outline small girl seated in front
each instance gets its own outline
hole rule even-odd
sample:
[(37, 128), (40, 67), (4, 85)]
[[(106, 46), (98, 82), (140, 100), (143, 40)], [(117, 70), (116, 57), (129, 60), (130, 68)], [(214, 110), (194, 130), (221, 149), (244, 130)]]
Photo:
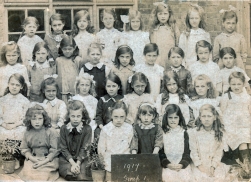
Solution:
[(125, 104), (121, 101), (117, 101), (115, 105), (111, 108), (110, 107), (111, 121), (106, 125), (105, 125), (101, 131), (99, 140), (98, 145), (98, 152), (103, 156), (105, 164), (106, 176), (106, 180), (104, 181), (111, 181), (111, 155), (114, 154), (130, 154), (131, 152), (131, 146), (134, 134), (132, 125), (125, 122), (127, 113), (127, 108)]
[(154, 99), (153, 98), (150, 94), (150, 84), (147, 77), (142, 73), (138, 72), (140, 73), (136, 73), (131, 77), (129, 77), (128, 82), (129, 83), (127, 89), (127, 95), (125, 95), (123, 100), (127, 106), (128, 108), (128, 112), (126, 120), (127, 123), (133, 124), (137, 122), (136, 119), (138, 108), (141, 103), (144, 102), (154, 103)]
[(99, 43), (92, 43), (88, 49), (87, 53), (88, 55), (89, 62), (85, 63), (81, 69), (79, 75), (84, 74), (82, 73), (87, 73), (94, 76), (94, 81), (96, 82), (95, 89), (97, 95), (96, 97), (98, 100), (103, 96), (106, 94), (105, 86), (104, 83), (107, 75), (109, 74), (110, 70), (107, 66), (100, 62), (100, 60), (102, 56), (102, 49)]
[(60, 144), (61, 154), (59, 157), (59, 174), (65, 179), (70, 181), (91, 180), (86, 174), (87, 156), (85, 149), (85, 147), (91, 143), (92, 131), (91, 127), (87, 124), (90, 120), (88, 113), (84, 105), (81, 101), (75, 100), (69, 102), (68, 109), (68, 119), (65, 125), (62, 126), (60, 130)]
[(0, 98), (0, 140), (4, 140), (8, 139), (15, 140), (20, 140), (23, 136), (24, 131), (25, 133), (25, 128), (23, 125), (23, 120), (24, 118), (30, 102), (29, 101), (26, 97), (27, 95), (27, 86), (25, 82), (25, 80), (23, 76), (17, 73), (12, 75), (11, 75), (8, 82), (8, 86), (6, 89), (5, 94), (4, 96)]
[(221, 162), (223, 154), (223, 150), (225, 149), (225, 142), (223, 138), (224, 137), (224, 127), (220, 119), (220, 117), (214, 106), (206, 104), (201, 107), (199, 112), (199, 116), (196, 121), (196, 125), (197, 127), (192, 130), (190, 130), (189, 135), (189, 144), (191, 152), (190, 156), (193, 162), (192, 166), (193, 176), (194, 177), (193, 181), (200, 182), (205, 181), (209, 182), (218, 181), (224, 181), (224, 180), (229, 168)]
[(189, 70), (191, 73), (193, 81), (198, 75), (203, 74), (207, 75), (211, 80), (215, 88), (218, 93), (216, 94), (220, 95), (221, 92), (222, 94), (222, 82), (221, 78), (219, 74), (220, 70), (219, 66), (211, 60), (212, 47), (210, 43), (204, 40), (203, 40), (196, 42), (196, 49), (197, 57), (197, 61), (192, 64), (189, 68)]
[(236, 54), (233, 48), (229, 47), (225, 47), (220, 50), (219, 55), (223, 64), (224, 68), (220, 70), (220, 74), (222, 81), (223, 88), (223, 92), (221, 93), (225, 93), (228, 90), (229, 86), (229, 81), (228, 81), (230, 74), (236, 71), (238, 72), (242, 72), (245, 76), (245, 86), (246, 90), (250, 91), (250, 87), (248, 82), (250, 79), (247, 75), (244, 70), (239, 67), (236, 66)]
[(186, 130), (186, 125), (185, 120), (180, 109), (178, 105), (171, 104), (166, 106), (165, 111), (162, 122), (162, 128), (164, 132), (163, 137), (163, 141), (164, 147), (159, 153), (161, 164), (163, 168), (162, 177), (162, 181), (167, 182), (171, 182), (178, 181), (180, 182), (191, 181), (191, 169), (189, 164), (191, 163), (189, 144), (189, 138), (188, 134)]
[(150, 93), (156, 101), (157, 96), (160, 94), (161, 82), (163, 78), (163, 76), (164, 68), (156, 63), (157, 58), (159, 55), (159, 49), (156, 43), (150, 43), (145, 45), (143, 53), (145, 58), (145, 63), (136, 65), (133, 69), (133, 71), (138, 72), (140, 72), (146, 75), (149, 81), (151, 87), (151, 91)]
[(51, 77), (47, 77), (41, 84), (41, 91), (44, 96), (45, 100), (44, 98), (43, 104), (45, 105), (45, 109), (51, 119), (51, 124), (52, 128), (57, 129), (58, 133), (60, 131), (60, 127), (63, 125), (67, 114), (67, 110), (65, 102), (59, 99), (58, 100), (59, 92), (59, 88), (55, 78)]
[(185, 94), (189, 94), (189, 93), (193, 86), (192, 83), (192, 79), (190, 71), (188, 71), (182, 64), (183, 59), (184, 61), (185, 54), (183, 50), (181, 48), (177, 47), (172, 47), (174, 48), (171, 48), (168, 54), (168, 58), (170, 62), (171, 67), (165, 70), (166, 71), (172, 71), (176, 72), (179, 78), (179, 83)]
[(44, 79), (45, 74), (46, 75), (52, 75), (56, 74), (56, 65), (54, 60), (48, 59), (49, 51), (48, 45), (47, 44), (43, 42), (38, 42), (40, 43), (35, 44), (35, 46), (32, 53), (33, 53), (33, 61), (30, 61), (28, 67), (28, 73), (31, 84), (30, 91), (30, 101), (33, 102), (41, 102), (43, 101), (43, 97), (41, 91), (41, 84)]
[[(97, 125), (95, 120), (96, 112), (98, 101), (95, 97), (96, 96), (95, 87), (95, 81), (93, 80), (93, 76), (88, 74), (89, 73), (84, 73), (76, 78), (75, 86), (76, 94), (76, 95), (72, 97), (72, 100), (78, 100), (82, 102), (86, 108), (90, 117), (91, 121), (89, 124), (92, 128), (93, 133), (95, 129), (96, 129)], [(92, 136), (92, 141), (94, 137), (95, 136)]]
[(58, 134), (51, 126), (50, 122), (50, 118), (47, 113), (41, 105), (36, 104), (36, 105), (28, 109), (25, 118), (24, 123), (28, 129), (25, 132), (20, 148), (22, 154), (24, 155), (26, 159), (24, 163), (24, 167), (19, 174), (21, 179), (25, 181), (30, 181), (34, 180), (38, 181), (55, 181), (59, 177), (58, 170), (59, 165), (58, 164), (58, 157), (59, 153), (58, 142), (59, 138)]
[(163, 145), (163, 132), (161, 128), (157, 123), (156, 120), (158, 120), (158, 114), (155, 107), (152, 104), (148, 103), (142, 103), (139, 107), (137, 117), (136, 119), (138, 120), (137, 123), (139, 124), (134, 125), (135, 132), (134, 133), (135, 142), (133, 146), (132, 147), (132, 154), (150, 153), (157, 154), (158, 154), (159, 150), (162, 149)]
[(97, 106), (96, 119), (95, 119), (98, 126), (98, 127), (95, 132), (96, 137), (97, 136), (100, 134), (100, 130), (102, 130), (104, 126), (110, 122), (111, 120), (109, 110), (109, 108), (114, 106), (116, 102), (123, 99), (122, 93), (122, 89), (121, 81), (118, 76), (112, 73), (109, 73), (108, 77), (106, 79), (106, 84), (105, 82), (107, 94), (99, 99)]
[(156, 103), (157, 112), (159, 113), (159, 117), (160, 125), (163, 125), (161, 124), (163, 117), (165, 113), (165, 109), (168, 104), (177, 104), (180, 108), (185, 119), (185, 121), (186, 125), (193, 126), (191, 125), (194, 121), (194, 119), (192, 111), (189, 107), (186, 101), (188, 98), (188, 96), (184, 94), (184, 90), (181, 88), (178, 75), (177, 73), (170, 70), (171, 71), (166, 71), (165, 70), (162, 84), (161, 93), (157, 98)]
[(207, 104), (213, 105), (218, 111), (219, 114), (221, 114), (219, 107), (219, 101), (217, 97), (216, 96), (216, 92), (212, 82), (208, 76), (203, 74), (197, 76), (194, 81), (194, 88), (193, 95), (192, 97), (188, 99), (186, 97), (186, 101), (189, 106), (193, 109), (193, 113), (196, 120), (199, 115), (199, 110), (202, 105)]

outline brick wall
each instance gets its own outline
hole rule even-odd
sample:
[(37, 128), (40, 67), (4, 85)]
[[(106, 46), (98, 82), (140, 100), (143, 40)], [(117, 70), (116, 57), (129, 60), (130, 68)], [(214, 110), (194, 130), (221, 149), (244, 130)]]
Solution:
[(3, 36), (4, 32), (3, 31), (4, 27), (3, 22), (3, 17), (4, 13), (3, 2), (5, 0), (0, 0), (0, 44), (2, 44), (3, 40)]
[[(222, 32), (221, 19), (219, 12), (219, 10), (224, 9), (228, 9), (229, 4), (230, 5), (234, 5), (232, 6), (236, 7), (236, 1), (220, 1), (222, 2), (216, 1), (202, 1), (198, 2), (192, 2), (197, 4), (204, 8), (205, 13), (206, 29), (209, 32), (211, 36), (212, 42), (216, 36)], [(175, 0), (172, 0), (168, 1), (168, 5), (170, 5), (174, 13), (177, 23), (178, 26), (181, 32), (185, 30), (185, 18), (191, 2), (183, 2)], [(151, 11), (153, 8), (153, 3), (157, 1), (155, 0), (138, 0), (138, 7), (139, 11), (143, 14), (143, 17), (145, 25), (147, 25), (149, 21), (149, 15)]]

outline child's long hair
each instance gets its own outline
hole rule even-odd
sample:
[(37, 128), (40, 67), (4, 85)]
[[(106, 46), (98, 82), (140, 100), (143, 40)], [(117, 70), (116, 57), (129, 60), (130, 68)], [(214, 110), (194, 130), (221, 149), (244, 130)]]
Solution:
[(193, 90), (194, 95), (193, 99), (198, 99), (199, 97), (197, 93), (195, 88), (196, 86), (196, 81), (201, 80), (205, 81), (206, 84), (209, 88), (207, 92), (207, 96), (206, 97), (211, 99), (215, 99), (216, 97), (216, 91), (213, 84), (211, 80), (207, 75), (203, 74), (202, 74), (200, 75), (199, 75), (195, 78), (194, 83), (194, 92)]
[(152, 122), (153, 123), (157, 124), (158, 122), (158, 116), (159, 116), (157, 111), (154, 105), (153, 105), (150, 103), (144, 102), (140, 104), (137, 114), (135, 122), (136, 120), (136, 124), (138, 120), (139, 121), (141, 122), (141, 121), (139, 117), (140, 117), (140, 114), (142, 114), (146, 115), (148, 113), (152, 114), (154, 116)]
[[(204, 105), (200, 108), (199, 114), (201, 115), (201, 113), (204, 109), (205, 110), (212, 112), (213, 114), (216, 118), (216, 119), (213, 123), (212, 128), (215, 132), (215, 140), (219, 141), (220, 143), (222, 140), (224, 128), (224, 125), (222, 123), (219, 115), (214, 106), (213, 106), (209, 104), (206, 104)], [(199, 131), (203, 126), (202, 121), (201, 123), (200, 117), (198, 117), (195, 122), (197, 127), (197, 131)]]
[(205, 40), (201, 40), (197, 42), (195, 48), (197, 56), (197, 60), (199, 60), (198, 54), (198, 50), (200, 47), (204, 48), (208, 48), (208, 49), (211, 54), (213, 48), (211, 44)]
[[(52, 22), (55, 20), (60, 20), (64, 25), (65, 23), (65, 17), (62, 15), (58, 13), (56, 13), (52, 15), (49, 19), (49, 25), (52, 25)], [(51, 32), (53, 32), (53, 30), (51, 27)], [(64, 29), (63, 27), (63, 29), (62, 32)]]
[(190, 4), (191, 7), (189, 9), (187, 13), (185, 21), (186, 25), (186, 35), (189, 36), (191, 31), (192, 27), (189, 21), (189, 17), (192, 11), (197, 11), (199, 14), (200, 18), (200, 22), (198, 27), (202, 29), (205, 29), (206, 27), (206, 25), (204, 16), (205, 12), (204, 14), (204, 9), (200, 6), (196, 4)]
[(55, 87), (57, 91), (56, 97), (58, 98), (60, 95), (59, 87), (57, 82), (55, 78), (51, 77), (48, 78), (42, 81), (41, 86), (41, 93), (43, 93), (44, 100), (46, 98), (45, 95), (45, 90), (47, 85), (48, 85), (52, 86), (51, 85), (55, 86)]
[[(23, 87), (20, 91), (20, 92), (23, 96), (27, 97), (28, 88), (26, 82), (25, 84), (25, 80), (24, 77), (20, 74), (16, 73), (12, 75), (11, 75), (8, 81), (9, 84), (11, 78), (15, 78), (21, 85)], [(4, 93), (4, 95), (5, 95), (9, 93), (10, 93), (9, 87), (7, 87)]]
[(234, 49), (230, 47), (225, 47), (221, 49), (219, 53), (220, 58), (223, 59), (223, 57), (227, 54), (229, 54), (234, 57), (235, 60), (236, 58), (236, 54)]
[(72, 39), (72, 36), (66, 36), (61, 40), (59, 50), (58, 52), (59, 56), (64, 56), (62, 49), (65, 47), (69, 46), (74, 48), (75, 49), (71, 57), (72, 61), (73, 60), (78, 56), (79, 52), (78, 46), (77, 46), (75, 41), (73, 37)]
[(152, 33), (157, 26), (158, 24), (159, 26), (160, 22), (157, 17), (157, 15), (159, 12), (163, 12), (166, 9), (168, 9), (169, 17), (167, 23), (171, 28), (174, 34), (175, 40), (175, 42), (177, 42), (176, 31), (176, 20), (174, 16), (173, 12), (170, 6), (166, 4), (161, 2), (162, 3), (158, 3), (158, 5), (154, 6), (153, 10), (152, 10), (149, 22), (150, 27), (149, 28), (149, 32)]
[(90, 83), (90, 87), (89, 94), (93, 96), (94, 97), (96, 96), (95, 87), (95, 81), (93, 80), (93, 76), (88, 74), (89, 73), (85, 73), (80, 75), (76, 78), (75, 87), (75, 94), (79, 94), (80, 93), (79, 89), (79, 85), (81, 80), (88, 80)]
[(164, 116), (163, 114), (162, 124), (162, 128), (165, 133), (169, 132), (170, 128), (168, 124), (168, 117), (171, 113), (172, 114), (176, 113), (177, 116), (179, 116), (179, 123), (180, 127), (181, 127), (186, 130), (187, 129), (184, 117), (183, 116), (183, 115), (179, 106), (175, 104), (170, 104), (166, 106)]
[(19, 38), (20, 39), (25, 33), (25, 29), (24, 29), (26, 25), (30, 24), (31, 23), (35, 23), (37, 27), (38, 30), (39, 24), (38, 20), (34, 17), (30, 16), (29, 16), (26, 18), (25, 19), (22, 24), (23, 31), (22, 32)]
[[(40, 51), (42, 49), (40, 48), (45, 48), (47, 51), (48, 54), (50, 50), (48, 46), (45, 42), (39, 42), (35, 44), (32, 54), (33, 54), (33, 57), (32, 58), (34, 62), (36, 62), (36, 52)], [(56, 61), (49, 61), (49, 64), (51, 68), (56, 65), (55, 62)], [(35, 64), (32, 66), (32, 70), (36, 70), (36, 64)], [(47, 60), (49, 60), (49, 58), (47, 55)]]
[(157, 55), (159, 55), (159, 49), (157, 44), (155, 43), (149, 43), (147, 44), (146, 44), (143, 51), (143, 55), (147, 55), (145, 54), (152, 52), (157, 52)]
[(161, 89), (162, 97), (161, 104), (163, 105), (168, 102), (169, 98), (169, 93), (170, 93), (167, 88), (168, 81), (169, 82), (172, 78), (176, 83), (178, 88), (177, 93), (179, 97), (179, 101), (180, 103), (184, 103), (185, 101), (184, 95), (185, 93), (181, 86), (180, 85), (179, 78), (177, 73), (171, 70), (169, 71), (165, 71), (164, 73)]
[[(240, 72), (234, 71), (236, 72), (232, 72), (230, 75), (228, 81), (230, 85), (231, 80), (234, 78), (240, 79), (244, 84), (246, 80), (246, 79), (244, 74), (241, 72)], [(229, 87), (229, 88), (227, 92), (229, 96), (230, 100), (231, 98), (231, 94), (229, 93), (233, 91), (232, 90), (230, 86)]]
[(128, 111), (126, 104), (122, 101), (120, 99), (118, 102), (117, 100), (113, 107), (109, 107), (108, 109), (110, 116), (111, 120), (113, 118), (111, 117), (114, 110), (118, 109), (122, 109), (126, 112), (125, 113), (127, 117)]
[(117, 94), (122, 95), (122, 84), (120, 79), (117, 75), (112, 72), (110, 72), (108, 76), (106, 78), (105, 84), (106, 84), (108, 80), (109, 80), (115, 83), (119, 86), (119, 89)]
[(140, 25), (139, 30), (144, 30), (144, 27), (141, 13), (139, 11), (135, 10), (129, 10), (128, 17), (129, 15), (129, 21), (127, 24), (126, 22), (125, 31), (129, 31), (132, 30), (131, 24), (131, 20), (137, 18), (140, 20)]
[(88, 27), (87, 25), (86, 31), (90, 33), (94, 33), (95, 29), (94, 30), (94, 26), (91, 25), (91, 21), (89, 12), (85, 10), (80, 10), (82, 11), (79, 11), (75, 14), (74, 19), (73, 27), (72, 32), (73, 33), (71, 33), (74, 38), (79, 32), (79, 29), (77, 25), (78, 21), (83, 17), (85, 17), (88, 22)]
[(1, 62), (3, 63), (2, 66), (4, 66), (8, 64), (7, 60), (6, 59), (6, 53), (9, 51), (13, 51), (15, 50), (19, 56), (17, 62), (18, 63), (22, 63), (20, 51), (19, 46), (15, 43), (17, 42), (11, 41), (10, 42), (4, 43), (1, 49)]
[(125, 45), (120, 45), (122, 46), (119, 46), (116, 52), (114, 63), (115, 67), (119, 69), (120, 69), (121, 64), (119, 58), (120, 55), (123, 54), (129, 53), (131, 57), (129, 64), (129, 65), (134, 66), (135, 64), (135, 62), (133, 58), (133, 52), (131, 48), (129, 46)]
[(23, 122), (27, 128), (27, 132), (28, 131), (34, 127), (31, 124), (31, 120), (34, 119), (35, 119), (35, 115), (38, 114), (42, 114), (43, 116), (43, 121), (44, 119), (43, 125), (46, 129), (51, 127), (51, 119), (48, 115), (44, 108), (40, 105), (36, 104), (36, 105), (28, 109), (26, 113), (25, 118)]
[(184, 60), (185, 55), (184, 51), (179, 47), (173, 47), (169, 50), (168, 55), (168, 59), (170, 59), (170, 58), (172, 54), (172, 53), (176, 53), (182, 57)]
[(150, 93), (150, 84), (148, 79), (143, 73), (139, 72), (135, 73), (131, 78), (129, 76), (129, 80), (127, 86), (127, 94), (130, 93), (132, 93), (134, 91), (132, 87), (137, 79), (140, 82), (142, 82), (146, 84), (146, 87), (144, 93)]
[(69, 118), (70, 112), (70, 110), (74, 110), (75, 111), (81, 109), (82, 113), (82, 121), (83, 125), (89, 124), (91, 120), (89, 116), (88, 112), (85, 106), (82, 102), (77, 100), (72, 100), (74, 101), (69, 101), (68, 104), (68, 109), (67, 107), (68, 112), (67, 119), (65, 122), (65, 124), (68, 124), (70, 121), (70, 116)]
[[(103, 20), (104, 14), (104, 13), (111, 14), (113, 17), (115, 21), (114, 22), (114, 28), (116, 29), (120, 28), (118, 26), (119, 22), (118, 22), (116, 14), (114, 9), (110, 8), (105, 8), (101, 11), (100, 16), (100, 20)], [(104, 29), (105, 27), (103, 21), (100, 27), (100, 29)]]

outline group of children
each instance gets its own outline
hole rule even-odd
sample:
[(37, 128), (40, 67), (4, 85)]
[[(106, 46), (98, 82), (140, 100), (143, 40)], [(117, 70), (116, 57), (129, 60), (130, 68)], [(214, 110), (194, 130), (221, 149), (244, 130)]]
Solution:
[(209, 33), (205, 31), (204, 10), (199, 5), (190, 5), (186, 19), (187, 30), (181, 35), (170, 6), (159, 1), (154, 6), (150, 20), (151, 24), (149, 32), (144, 32), (141, 14), (137, 11), (130, 11), (128, 16), (122, 19), (125, 23), (123, 32), (116, 30), (116, 15), (113, 9), (104, 9), (100, 16), (105, 28), (93, 36), (94, 29), (91, 25), (89, 12), (82, 10), (76, 13), (71, 36), (62, 33), (65, 22), (61, 14), (53, 14), (50, 18), (51, 32), (43, 40), (35, 34), (39, 24), (35, 17), (26, 18), (23, 25), (25, 35), (19, 39), (18, 43), (9, 42), (2, 45), (0, 75), (1, 84), (0, 93), (0, 127), (1, 139), (22, 140), (20, 148), (22, 154), (26, 159), (19, 176), (24, 180), (56, 180), (60, 175), (67, 180), (91, 180), (86, 171), (87, 160), (86, 146), (98, 138), (98, 151), (104, 158), (106, 181), (111, 181), (111, 154), (137, 154), (148, 153), (159, 154), (163, 170), (162, 181), (223, 181), (229, 169), (229, 162), (222, 163), (223, 152), (234, 165), (236, 158), (241, 161), (247, 174), (251, 172), (251, 124), (251, 98), (249, 94), (249, 78), (245, 72), (244, 67), (247, 56), (244, 37), (235, 32), (237, 17), (235, 10), (231, 5), (229, 10), (221, 10), (224, 32), (217, 36), (212, 47)]

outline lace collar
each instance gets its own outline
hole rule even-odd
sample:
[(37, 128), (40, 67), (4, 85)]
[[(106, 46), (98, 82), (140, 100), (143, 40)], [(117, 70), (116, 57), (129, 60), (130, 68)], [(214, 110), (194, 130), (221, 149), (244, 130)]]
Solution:
[(144, 123), (140, 123), (138, 124), (141, 129), (151, 129), (155, 127), (154, 123), (152, 123), (148, 125), (142, 124)]
[(101, 63), (101, 62), (96, 65), (95, 66), (88, 62), (88, 63), (85, 64), (85, 67), (90, 70), (94, 69), (92, 68), (94, 67), (98, 67), (96, 68), (101, 69), (103, 65), (103, 63)]
[(68, 132), (72, 132), (73, 129), (76, 128), (77, 132), (81, 133), (80, 132), (82, 131), (83, 127), (83, 123), (82, 122), (76, 127), (73, 127), (70, 121), (66, 126), (66, 128), (70, 131)]

